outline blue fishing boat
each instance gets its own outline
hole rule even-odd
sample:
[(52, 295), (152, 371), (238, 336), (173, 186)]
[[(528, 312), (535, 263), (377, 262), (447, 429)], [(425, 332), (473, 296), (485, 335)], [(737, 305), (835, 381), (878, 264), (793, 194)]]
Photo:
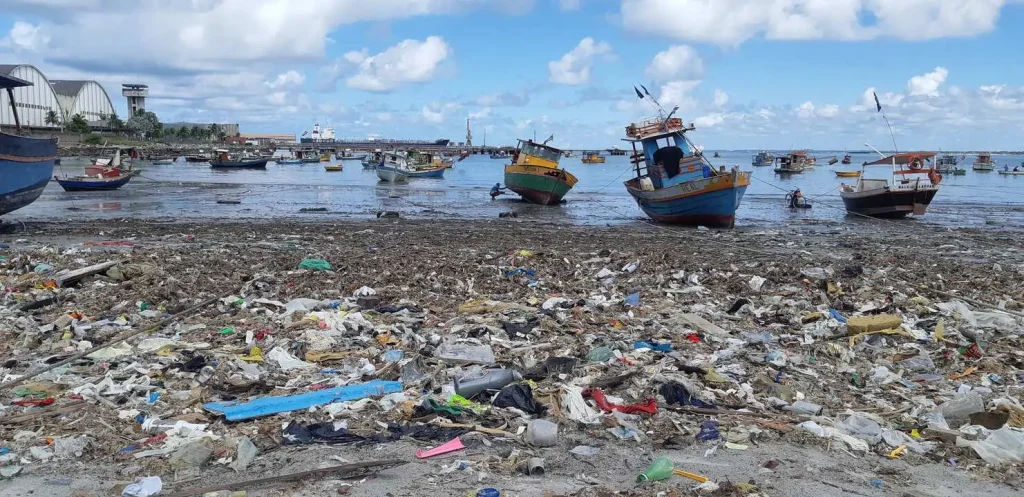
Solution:
[[(53, 138), (31, 138), (0, 132), (0, 215), (6, 214), (31, 204), (40, 196), (51, 178), (57, 157), (57, 140)], [(6, 90), (17, 130), (22, 129), (15, 104), (13, 88), (32, 86), (32, 83), (17, 78), (0, 75), (0, 89)]]
[(294, 158), (279, 158), (274, 161), (280, 165), (295, 165), (303, 163), (302, 159)]
[(632, 143), (633, 151), (631, 161), (635, 167), (636, 177), (625, 182), (626, 189), (645, 213), (655, 221), (673, 224), (732, 228), (735, 223), (735, 213), (750, 182), (750, 172), (740, 172), (737, 167), (727, 172), (724, 167), (716, 170), (700, 154), (694, 153), (697, 149), (686, 137), (685, 132), (696, 130), (693, 124), (684, 125), (681, 119), (671, 117), (671, 112), (666, 118), (663, 114), (657, 117), (626, 126), (626, 141)]
[(772, 165), (775, 161), (774, 155), (769, 152), (765, 151), (761, 151), (753, 157), (752, 161), (752, 165), (756, 167), (767, 166)]
[(209, 161), (212, 169), (266, 169), (268, 159), (264, 158), (257, 158), (253, 159), (241, 158), (234, 159), (230, 157), (227, 150), (217, 150), (218, 158)]
[(88, 176), (65, 178), (66, 179), (54, 178), (63, 189), (67, 192), (102, 191), (107, 191), (116, 190), (128, 183), (135, 174), (130, 173), (124, 173), (114, 177), (86, 177)]

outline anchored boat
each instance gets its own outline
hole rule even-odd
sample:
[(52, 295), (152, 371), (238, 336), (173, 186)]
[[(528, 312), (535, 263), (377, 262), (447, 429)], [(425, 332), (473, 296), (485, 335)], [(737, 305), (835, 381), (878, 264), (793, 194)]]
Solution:
[(972, 169), (978, 171), (991, 171), (995, 169), (995, 164), (992, 160), (990, 153), (979, 153), (976, 158), (972, 166)]
[(264, 158), (249, 159), (245, 158), (231, 158), (227, 150), (218, 150), (219, 157), (210, 161), (211, 168), (216, 169), (265, 169), (267, 165), (268, 159)]
[(625, 182), (626, 189), (645, 213), (655, 221), (674, 224), (732, 228), (735, 223), (735, 213), (750, 182), (750, 172), (740, 172), (737, 167), (727, 172), (724, 167), (716, 170), (698, 154), (684, 133), (695, 130), (694, 125), (685, 126), (680, 118), (666, 118), (660, 116), (626, 126), (626, 140), (632, 144), (633, 150), (631, 161), (635, 167), (636, 177)]
[[(81, 176), (60, 178), (54, 176), (54, 180), (67, 192), (99, 191), (109, 191), (118, 189), (128, 183), (138, 171), (132, 171), (130, 165), (127, 171), (122, 170), (122, 150), (118, 148), (110, 159), (96, 159), (93, 164), (85, 168), (85, 174)], [(135, 156), (134, 149), (127, 149), (130, 158)]]
[[(31, 138), (0, 132), (0, 215), (6, 214), (31, 204), (41, 195), (52, 175), (54, 165), (57, 159), (57, 138)], [(32, 86), (32, 83), (18, 78), (0, 75), (0, 89), (6, 90), (16, 127), (20, 131), (21, 127), (13, 92), (14, 88)]]
[(775, 156), (769, 152), (765, 151), (761, 151), (752, 158), (752, 165), (756, 167), (767, 166), (772, 165), (775, 161)]
[(845, 177), (843, 178), (850, 177), (854, 178), (856, 177), (860, 177), (863, 171), (835, 171), (836, 177)]
[(531, 140), (518, 140), (518, 146), (511, 163), (504, 168), (504, 180), (506, 188), (518, 194), (526, 201), (543, 205), (554, 205), (559, 203), (578, 181), (574, 175), (559, 167), (559, 161), (562, 156), (562, 151), (546, 144), (554, 138), (550, 138), (543, 143), (537, 143)]
[(852, 160), (851, 155), (847, 154), (845, 154), (841, 162), (842, 164), (847, 165), (851, 164)]
[(794, 174), (801, 173), (812, 166), (811, 160), (805, 151), (793, 151), (781, 157), (776, 158), (777, 164), (773, 172), (779, 174)]
[(581, 162), (586, 164), (593, 163), (605, 163), (607, 159), (598, 152), (585, 152), (582, 158), (581, 157)]
[(871, 162), (864, 163), (865, 167), (873, 165), (887, 165), (892, 167), (892, 184), (886, 179), (876, 179), (860, 178), (856, 185), (843, 185), (840, 190), (840, 195), (848, 212), (859, 215), (886, 218), (903, 218), (911, 214), (919, 216), (924, 215), (928, 206), (938, 191), (942, 176), (935, 167), (936, 154), (932, 152), (899, 153)]

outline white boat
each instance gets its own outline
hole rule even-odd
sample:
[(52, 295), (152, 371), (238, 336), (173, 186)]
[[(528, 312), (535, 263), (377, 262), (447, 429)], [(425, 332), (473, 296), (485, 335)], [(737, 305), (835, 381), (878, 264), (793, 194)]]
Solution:
[(1024, 175), (1024, 171), (1014, 171), (1002, 170), (997, 172), (1000, 174), (1003, 175)]
[(973, 164), (972, 169), (978, 171), (991, 171), (995, 169), (995, 164), (991, 158), (991, 154), (987, 153), (979, 153), (977, 157)]
[(407, 182), (408, 176), (402, 171), (390, 165), (379, 165), (376, 169), (378, 177), (383, 181), (392, 183)]

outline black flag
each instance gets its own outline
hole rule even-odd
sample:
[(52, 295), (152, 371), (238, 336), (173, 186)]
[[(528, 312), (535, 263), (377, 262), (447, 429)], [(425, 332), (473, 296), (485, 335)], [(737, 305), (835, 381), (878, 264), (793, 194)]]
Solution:
[(643, 99), (644, 97), (644, 95), (639, 91), (641, 90), (637, 89), (634, 85), (634, 89), (638, 97), (638, 98)]
[(644, 92), (647, 96), (651, 96), (649, 92), (645, 86), (641, 84), (640, 87), (643, 88)]
[(881, 112), (882, 108), (878, 97), (876, 92), (873, 92), (874, 99), (876, 103), (877, 112)]

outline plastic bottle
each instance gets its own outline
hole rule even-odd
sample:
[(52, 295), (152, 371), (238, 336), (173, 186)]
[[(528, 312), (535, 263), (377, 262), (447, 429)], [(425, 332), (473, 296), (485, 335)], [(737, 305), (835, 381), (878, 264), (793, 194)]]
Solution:
[(469, 399), (486, 390), (495, 390), (500, 389), (516, 380), (518, 375), (515, 371), (504, 369), (494, 369), (486, 372), (483, 376), (472, 378), (457, 378), (454, 380), (455, 392), (462, 397)]
[(674, 464), (669, 458), (662, 456), (653, 461), (649, 467), (637, 477), (637, 482), (648, 481), (656, 481), (668, 479), (673, 474)]
[(526, 442), (537, 447), (548, 447), (556, 445), (557, 439), (558, 425), (549, 421), (541, 419), (536, 419), (529, 422), (525, 435)]

